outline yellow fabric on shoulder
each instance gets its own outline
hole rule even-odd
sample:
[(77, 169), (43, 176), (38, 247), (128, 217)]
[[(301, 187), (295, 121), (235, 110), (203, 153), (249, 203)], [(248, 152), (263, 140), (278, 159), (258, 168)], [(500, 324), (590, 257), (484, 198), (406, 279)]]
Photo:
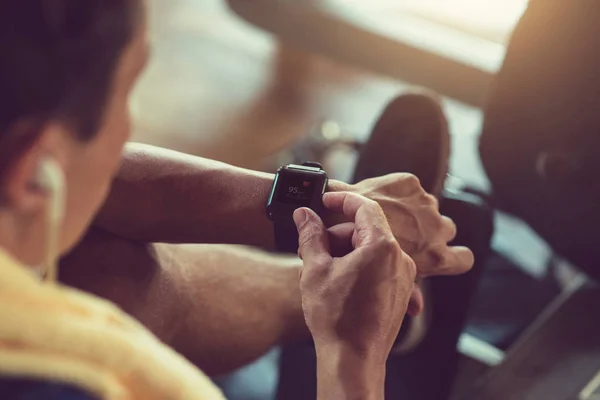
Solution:
[(40, 379), (72, 385), (104, 400), (223, 400), (223, 395), (210, 380), (183, 357), (163, 344), (139, 323), (111, 303), (87, 294), (59, 285), (52, 285), (41, 282), (36, 276), (5, 253), (0, 250), (0, 375), (7, 376)]

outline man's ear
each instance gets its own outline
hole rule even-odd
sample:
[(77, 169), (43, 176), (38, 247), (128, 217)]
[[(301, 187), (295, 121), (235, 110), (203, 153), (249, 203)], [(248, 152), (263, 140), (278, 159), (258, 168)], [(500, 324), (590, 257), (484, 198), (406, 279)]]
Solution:
[[(60, 125), (52, 124), (47, 124), (34, 133), (29, 126), (27, 134), (34, 137), (23, 148), (13, 150), (17, 153), (11, 155), (11, 162), (3, 172), (2, 181), (2, 198), (4, 203), (9, 205), (12, 209), (27, 214), (35, 212), (43, 207), (47, 199), (47, 195), (39, 184), (40, 168), (44, 159), (51, 157), (60, 164), (64, 163), (66, 151), (64, 141), (66, 132)], [(21, 130), (26, 128), (22, 125)], [(23, 132), (12, 132), (16, 134)]]

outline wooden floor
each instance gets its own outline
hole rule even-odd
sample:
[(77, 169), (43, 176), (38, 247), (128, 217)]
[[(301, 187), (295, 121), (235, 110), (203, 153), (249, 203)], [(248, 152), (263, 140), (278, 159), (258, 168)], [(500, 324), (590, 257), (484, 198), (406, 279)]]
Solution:
[(281, 45), (269, 35), (245, 23), (229, 11), (223, 0), (151, 0), (151, 33), (153, 48), (152, 60), (136, 91), (134, 98), (136, 121), (135, 140), (163, 146), (252, 168), (263, 168), (274, 155), (295, 141), (318, 128), (324, 120), (336, 120), (345, 130), (366, 133), (379, 112), (392, 96), (407, 89), (406, 85), (366, 74), (318, 57), (309, 55)]

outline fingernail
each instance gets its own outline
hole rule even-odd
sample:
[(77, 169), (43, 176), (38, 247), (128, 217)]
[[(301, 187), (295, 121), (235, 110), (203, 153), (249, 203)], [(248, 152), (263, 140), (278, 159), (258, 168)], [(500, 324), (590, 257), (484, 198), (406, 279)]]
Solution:
[(299, 227), (308, 220), (308, 214), (306, 210), (302, 208), (299, 208), (294, 212), (293, 217), (295, 223), (297, 227)]

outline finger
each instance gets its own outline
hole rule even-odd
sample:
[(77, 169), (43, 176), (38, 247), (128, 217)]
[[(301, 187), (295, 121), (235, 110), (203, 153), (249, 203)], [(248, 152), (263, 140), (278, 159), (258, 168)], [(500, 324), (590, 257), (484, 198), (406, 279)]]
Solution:
[(439, 201), (436, 197), (429, 193), (425, 192), (424, 191), (421, 197), (422, 197), (422, 202), (427, 205), (431, 206), (437, 210), (439, 210)]
[[(339, 241), (344, 240), (351, 241), (355, 230), (355, 224), (352, 222), (347, 222), (342, 224), (334, 225), (327, 229), (330, 235), (330, 239)], [(334, 242), (329, 242), (332, 243)]]
[(438, 276), (459, 275), (467, 272), (473, 267), (474, 261), (474, 256), (470, 249), (460, 246), (450, 247), (442, 246), (432, 249), (415, 258), (415, 262), (418, 270), (419, 276), (425, 277), (430, 276)]
[(416, 282), (410, 298), (407, 313), (410, 317), (415, 317), (421, 314), (424, 308), (424, 297), (421, 288)]
[(391, 236), (391, 231), (386, 218), (380, 206), (374, 201), (355, 193), (341, 192), (326, 193), (323, 197), (323, 203), (330, 211), (343, 213), (347, 217), (355, 222), (355, 231), (358, 232), (356, 245), (357, 247), (363, 244), (369, 239)]
[(453, 220), (448, 217), (444, 216), (442, 216), (442, 220), (444, 237), (446, 241), (446, 243), (450, 242), (455, 239), (455, 238), (457, 234), (457, 227)]
[(442, 256), (442, 264), (441, 271), (446, 275), (456, 275), (468, 272), (474, 266), (474, 255), (471, 250), (466, 247), (458, 246), (454, 247), (445, 247)]
[(364, 217), (379, 218), (386, 218), (376, 202), (358, 194), (347, 192), (330, 192), (323, 195), (323, 203), (330, 211), (342, 213), (347, 217), (356, 223), (358, 218)]
[(330, 259), (328, 235), (326, 228), (322, 221), (314, 211), (306, 208), (300, 208), (295, 211), (293, 216), (299, 235), (299, 249), (298, 254), (305, 262), (305, 264), (320, 264)]
[(328, 228), (329, 240), (331, 255), (334, 257), (342, 257), (350, 253), (353, 249), (353, 237), (355, 233), (355, 224), (351, 222), (340, 224)]

